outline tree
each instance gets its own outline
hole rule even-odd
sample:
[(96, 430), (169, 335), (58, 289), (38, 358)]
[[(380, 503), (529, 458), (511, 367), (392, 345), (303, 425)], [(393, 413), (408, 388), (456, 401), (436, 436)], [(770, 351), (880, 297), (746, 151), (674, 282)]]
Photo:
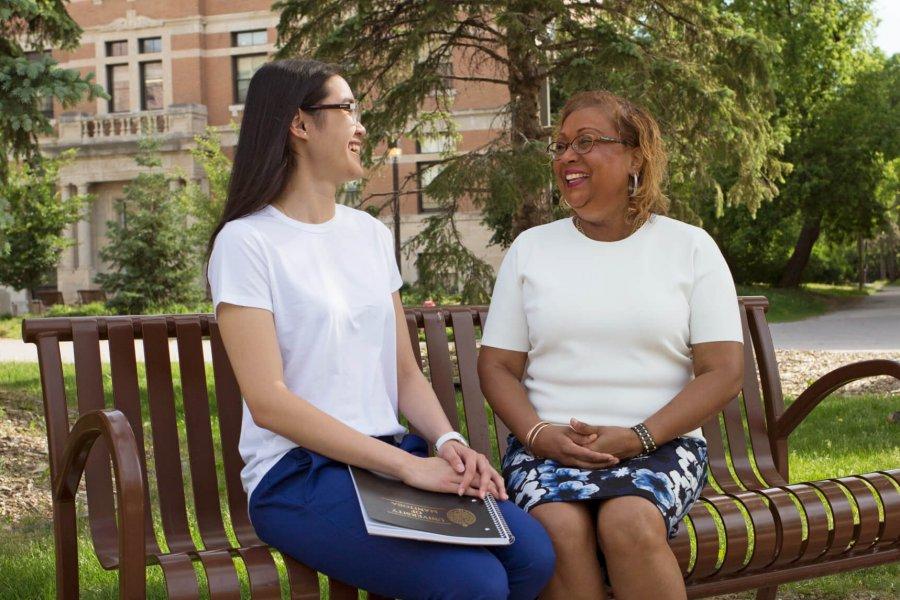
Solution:
[[(341, 0), (278, 0), (272, 8), (282, 11), (278, 29), (281, 56), (312, 56), (343, 64), (349, 80), (368, 107), (364, 117), (369, 134), (365, 156), (371, 161), (373, 147), (402, 135), (417, 138), (439, 131), (453, 131), (450, 88), (456, 81), (505, 86), (511, 100), (502, 110), (505, 120), (504, 133), (474, 153), (446, 157), (442, 172), (428, 185), (428, 194), (444, 203), (444, 214), (432, 218), (448, 225), (460, 198), (469, 196), (482, 211), (496, 243), (507, 245), (520, 231), (552, 219), (551, 180), (544, 151), (550, 131), (541, 123), (539, 93), (547, 80), (565, 93), (578, 89), (609, 88), (647, 106), (663, 123), (672, 153), (674, 213), (696, 221), (699, 204), (727, 202), (755, 207), (775, 194), (785, 166), (776, 157), (784, 136), (769, 123), (774, 108), (768, 85), (774, 45), (765, 37), (746, 27), (728, 3), (695, 0), (574, 1), (514, 0), (470, 1), (417, 0), (400, 3), (384, 0), (349, 3)], [(417, 243), (428, 252), (441, 254), (440, 243), (456, 237), (427, 226)], [(446, 64), (452, 61), (466, 65), (465, 72), (447, 73)], [(727, 184), (718, 172), (734, 173)]]
[[(83, 77), (75, 70), (60, 68), (55, 60), (43, 53), (47, 47), (68, 50), (77, 48), (81, 30), (66, 12), (63, 0), (5, 0), (0, 7), (0, 107), (0, 182), (5, 181), (9, 168), (8, 159), (35, 161), (39, 154), (38, 135), (52, 133), (49, 118), (40, 111), (39, 100), (51, 96), (66, 106), (74, 104), (84, 97), (106, 96), (102, 88), (92, 83), (93, 73)], [(30, 58), (25, 51), (35, 49), (39, 54)]]
[(125, 186), (124, 223), (107, 221), (109, 243), (100, 252), (100, 257), (111, 266), (109, 272), (96, 275), (96, 282), (114, 295), (108, 304), (122, 313), (141, 314), (150, 307), (173, 303), (187, 304), (199, 300), (200, 291), (196, 283), (198, 276), (198, 253), (191, 237), (185, 233), (189, 214), (183, 192), (175, 187), (177, 179), (158, 170), (162, 163), (158, 155), (158, 141), (145, 138), (139, 142), (140, 151), (136, 158), (137, 164), (148, 169)]
[(61, 253), (74, 242), (63, 234), (65, 228), (78, 221), (83, 207), (87, 201), (87, 196), (75, 196), (63, 201), (57, 190), (57, 180), (59, 168), (74, 156), (74, 152), (69, 152), (56, 159), (46, 159), (35, 167), (26, 163), (12, 167), (5, 183), (0, 184), (0, 202), (4, 203), (6, 215), (0, 227), (0, 239), (2, 243), (0, 250), (0, 283), (18, 290), (24, 289), (33, 294), (34, 289), (46, 281), (48, 274), (57, 266)]
[(191, 182), (186, 185), (183, 192), (190, 212), (195, 222), (192, 228), (192, 234), (196, 239), (199, 251), (205, 253), (209, 239), (223, 213), (232, 166), (232, 161), (223, 152), (219, 136), (215, 129), (209, 127), (205, 134), (194, 138), (196, 146), (191, 151), (192, 156), (199, 162), (206, 176), (207, 183), (205, 187), (197, 183)]
[(839, 91), (837, 97), (825, 107), (819, 120), (797, 143), (795, 172), (785, 187), (785, 194), (795, 202), (804, 219), (798, 240), (779, 282), (783, 288), (799, 284), (813, 246), (824, 229), (835, 239), (846, 242), (869, 238), (884, 225), (888, 212), (887, 206), (880, 201), (876, 192), (885, 175), (885, 164), (900, 154), (900, 58), (895, 58), (877, 63), (858, 74), (856, 80)]

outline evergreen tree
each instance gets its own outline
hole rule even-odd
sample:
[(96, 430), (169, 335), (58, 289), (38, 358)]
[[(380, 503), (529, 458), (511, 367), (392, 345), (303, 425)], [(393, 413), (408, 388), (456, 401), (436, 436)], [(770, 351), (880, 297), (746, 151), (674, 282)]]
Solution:
[(136, 159), (137, 164), (147, 169), (124, 187), (124, 224), (113, 221), (107, 222), (109, 243), (100, 252), (100, 257), (110, 265), (109, 271), (96, 276), (96, 283), (115, 296), (108, 302), (111, 307), (122, 313), (141, 314), (149, 308), (172, 303), (186, 304), (199, 300), (200, 291), (197, 285), (199, 255), (188, 229), (189, 212), (183, 191), (175, 188), (176, 179), (160, 171), (161, 161), (157, 152), (158, 141), (143, 138), (140, 143), (140, 151)]
[[(570, 0), (410, 1), (278, 0), (273, 7), (282, 11), (278, 28), (281, 56), (313, 56), (342, 64), (349, 81), (368, 108), (364, 116), (368, 134), (367, 159), (377, 144), (406, 136), (420, 139), (436, 132), (453, 132), (451, 86), (470, 84), (504, 86), (510, 99), (497, 123), (503, 133), (472, 154), (446, 156), (441, 173), (428, 185), (427, 195), (442, 202), (445, 212), (436, 214), (414, 244), (430, 255), (448, 255), (447, 243), (459, 245), (450, 223), (459, 199), (467, 196), (481, 209), (496, 243), (506, 245), (521, 231), (554, 218), (550, 171), (544, 151), (551, 131), (541, 121), (539, 96), (548, 80), (558, 101), (575, 90), (608, 88), (648, 107), (661, 120), (672, 154), (674, 215), (697, 221), (697, 208), (705, 203), (748, 205), (752, 210), (775, 194), (785, 166), (776, 158), (785, 136), (770, 121), (775, 106), (769, 85), (775, 45), (765, 36), (745, 26), (730, 2), (632, 0), (578, 1)], [(448, 73), (447, 63), (465, 65), (465, 72)], [(490, 283), (469, 286), (473, 290), (486, 289)], [(466, 262), (477, 266), (478, 260), (471, 255)], [(483, 268), (464, 275), (478, 277)]]
[(0, 283), (18, 290), (25, 289), (32, 295), (35, 288), (46, 282), (48, 274), (57, 266), (61, 253), (74, 244), (64, 233), (65, 228), (78, 221), (82, 209), (87, 203), (87, 197), (78, 195), (62, 201), (57, 189), (58, 169), (75, 155), (69, 151), (58, 159), (45, 159), (36, 167), (25, 163), (13, 166), (5, 183), (0, 183), (0, 199), (6, 211), (0, 229)]
[[(63, 0), (4, 0), (0, 5), (0, 97), (0, 183), (6, 179), (9, 167), (8, 159), (35, 161), (39, 153), (38, 135), (52, 133), (48, 117), (42, 113), (38, 102), (51, 96), (66, 106), (73, 105), (85, 96), (106, 95), (102, 88), (91, 82), (93, 74), (83, 76), (76, 70), (60, 68), (55, 60), (43, 54), (44, 50), (52, 48), (67, 50), (77, 48), (81, 30), (66, 12)], [(38, 52), (38, 57), (30, 57), (25, 53), (31, 50)]]

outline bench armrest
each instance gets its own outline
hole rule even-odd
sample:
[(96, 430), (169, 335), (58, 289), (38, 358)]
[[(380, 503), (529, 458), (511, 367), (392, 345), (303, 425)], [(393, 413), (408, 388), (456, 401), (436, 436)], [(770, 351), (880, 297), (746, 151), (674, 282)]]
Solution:
[[(53, 501), (55, 507), (66, 506), (74, 521), (74, 500), (91, 448), (98, 437), (105, 441), (112, 459), (117, 495), (119, 559), (119, 586), (121, 598), (144, 598), (146, 591), (144, 489), (141, 461), (133, 431), (125, 415), (117, 409), (88, 411), (76, 421), (66, 441), (60, 472), (53, 483)], [(77, 535), (74, 528), (69, 530), (71, 534), (57, 539), (57, 551), (66, 554), (72, 551), (77, 557)]]
[(847, 384), (860, 379), (877, 376), (892, 376), (900, 380), (900, 362), (884, 359), (876, 359), (857, 362), (837, 368), (824, 375), (810, 385), (781, 416), (778, 420), (775, 427), (775, 436), (778, 440), (787, 438), (818, 404), (836, 390)]

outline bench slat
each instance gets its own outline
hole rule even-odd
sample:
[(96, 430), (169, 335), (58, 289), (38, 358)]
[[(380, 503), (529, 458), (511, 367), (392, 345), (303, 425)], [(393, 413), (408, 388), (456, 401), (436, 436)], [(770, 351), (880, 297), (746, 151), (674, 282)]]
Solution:
[(424, 323), (425, 339), (431, 384), (444, 411), (452, 427), (458, 431), (460, 427), (456, 406), (455, 389), (453, 382), (453, 374), (443, 314), (439, 311), (423, 311), (422, 315)]
[(712, 516), (708, 511), (707, 506), (709, 501), (702, 497), (691, 507), (688, 513), (695, 535), (696, 545), (696, 556), (693, 568), (686, 579), (687, 583), (708, 578), (717, 572), (717, 564), (719, 545), (719, 539), (716, 524)]
[(143, 339), (148, 393), (161, 519), (169, 552), (187, 552), (197, 549), (189, 531), (178, 433), (166, 319), (150, 317), (143, 320), (142, 335)]
[(828, 480), (811, 482), (810, 485), (814, 486), (825, 496), (832, 514), (833, 524), (833, 529), (830, 534), (828, 546), (824, 554), (825, 557), (835, 557), (845, 553), (848, 545), (853, 538), (854, 526), (850, 503), (838, 484)]
[(477, 355), (475, 331), (472, 314), (469, 310), (452, 310), (450, 314), (454, 335), (461, 391), (463, 396), (464, 412), (466, 422), (469, 443), (474, 449), (490, 458), (492, 454), (484, 397), (481, 392), (477, 371)]
[[(494, 413), (492, 412), (497, 440), (499, 455), (501, 459), (506, 452), (508, 445), (508, 437), (511, 432), (504, 422)], [(484, 307), (479, 307), (473, 311), (477, 316), (477, 322), (482, 332), (482, 334), (488, 317), (488, 310)]]
[(246, 568), (249, 580), (251, 595), (254, 600), (280, 600), (281, 595), (279, 578), (277, 568), (270, 550), (264, 546), (256, 546), (248, 548), (239, 548), (238, 552)]
[(725, 553), (722, 564), (716, 573), (720, 575), (725, 574), (733, 574), (743, 569), (745, 565), (745, 560), (749, 543), (749, 534), (746, 522), (734, 499), (724, 495), (715, 495), (704, 499), (717, 512), (722, 521), (725, 537)]
[[(736, 482), (727, 465), (725, 447), (722, 432), (721, 413), (711, 416), (702, 427), (702, 431), (707, 443), (708, 461), (708, 471), (709, 475), (724, 493), (734, 493), (742, 490), (741, 486)], [(708, 485), (703, 493), (711, 495), (718, 493)]]
[(854, 543), (850, 552), (855, 553), (865, 552), (871, 549), (877, 539), (881, 523), (878, 518), (878, 507), (872, 492), (866, 485), (861, 478), (854, 476), (849, 476), (831, 480), (841, 484), (850, 491), (857, 506), (859, 519), (859, 524), (855, 526), (853, 539)]
[(320, 585), (317, 572), (287, 555), (282, 554), (287, 571), (291, 590), (291, 600), (319, 600), (320, 596)]
[(881, 473), (868, 473), (860, 476), (876, 489), (884, 511), (884, 518), (879, 529), (877, 547), (883, 547), (893, 545), (900, 536), (900, 493), (887, 476)]
[(248, 500), (241, 481), (240, 473), (244, 465), (238, 449), (243, 410), (242, 399), (237, 381), (227, 356), (217, 323), (210, 323), (210, 342), (215, 382), (217, 413), (219, 424), (223, 463), (230, 518), (235, 535), (242, 546), (250, 546), (261, 545), (247, 514), (247, 506)]
[(200, 326), (196, 318), (176, 319), (177, 343), (181, 376), (184, 417), (190, 463), (192, 488), (197, 522), (204, 545), (207, 550), (231, 547), (223, 527), (211, 427), (211, 422)]
[(816, 493), (814, 487), (805, 483), (787, 485), (781, 488), (791, 493), (801, 504), (807, 523), (807, 537), (800, 552), (799, 564), (813, 561), (824, 553), (828, 546), (829, 538), (828, 520), (824, 504)]
[(210, 600), (240, 600), (240, 586), (234, 561), (228, 551), (224, 550), (200, 551), (199, 557), (205, 572), (208, 585)]
[(193, 561), (188, 554), (164, 554), (159, 557), (158, 561), (162, 569), (169, 600), (184, 600), (200, 598), (199, 583), (193, 565)]
[[(118, 564), (118, 553), (117, 526), (113, 496), (109, 451), (101, 437), (94, 443), (86, 464), (85, 476), (90, 527), (98, 559), (106, 569)], [(73, 324), (73, 345), (75, 362), (77, 399), (79, 414), (105, 408), (98, 328), (96, 322), (87, 321)]]
[(160, 553), (153, 526), (147, 469), (147, 465), (139, 384), (138, 385), (133, 329), (130, 324), (118, 322), (109, 324), (108, 333), (111, 379), (115, 406), (125, 415), (132, 427), (138, 450), (143, 476), (146, 531), (145, 536), (147, 553), (155, 555)]

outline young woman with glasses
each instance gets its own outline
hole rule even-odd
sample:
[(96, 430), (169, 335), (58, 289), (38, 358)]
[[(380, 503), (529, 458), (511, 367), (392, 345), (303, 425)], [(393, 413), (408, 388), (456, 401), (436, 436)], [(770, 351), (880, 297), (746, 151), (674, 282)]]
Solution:
[(542, 598), (571, 600), (605, 598), (603, 580), (611, 581), (617, 599), (686, 598), (682, 574), (668, 543), (707, 481), (707, 452), (700, 426), (739, 393), (742, 379), (742, 329), (732, 276), (714, 240), (703, 230), (665, 216), (667, 201), (661, 190), (666, 161), (657, 124), (647, 112), (608, 92), (585, 92), (572, 97), (563, 108), (555, 141), (548, 147), (556, 182), (573, 216), (523, 232), (511, 245), (500, 267), (483, 336), (479, 365), (480, 382), (488, 402), (513, 432), (502, 468), (510, 497), (544, 524), (550, 534), (558, 558), (556, 571)]
[[(313, 60), (280, 60), (263, 65), (250, 81), (224, 214), (210, 241), (208, 276), (220, 330), (245, 402), (239, 448), (246, 466), (241, 473), (253, 525), (262, 540), (307, 565), (347, 583), (393, 598), (534, 598), (552, 575), (554, 559), (551, 542), (538, 522), (507, 500), (502, 480), (484, 456), (468, 448), (463, 437), (454, 432), (414, 358), (398, 290), (401, 285), (389, 229), (367, 213), (334, 203), (339, 185), (364, 176), (359, 154), (365, 134), (351, 88), (333, 67)], [(483, 497), (494, 493), (516, 540), (511, 546), (485, 548), (431, 543), (367, 535), (347, 464), (391, 475), (416, 488)], [(437, 455), (428, 459), (425, 440), (407, 433), (398, 420), (398, 408), (437, 448)]]

